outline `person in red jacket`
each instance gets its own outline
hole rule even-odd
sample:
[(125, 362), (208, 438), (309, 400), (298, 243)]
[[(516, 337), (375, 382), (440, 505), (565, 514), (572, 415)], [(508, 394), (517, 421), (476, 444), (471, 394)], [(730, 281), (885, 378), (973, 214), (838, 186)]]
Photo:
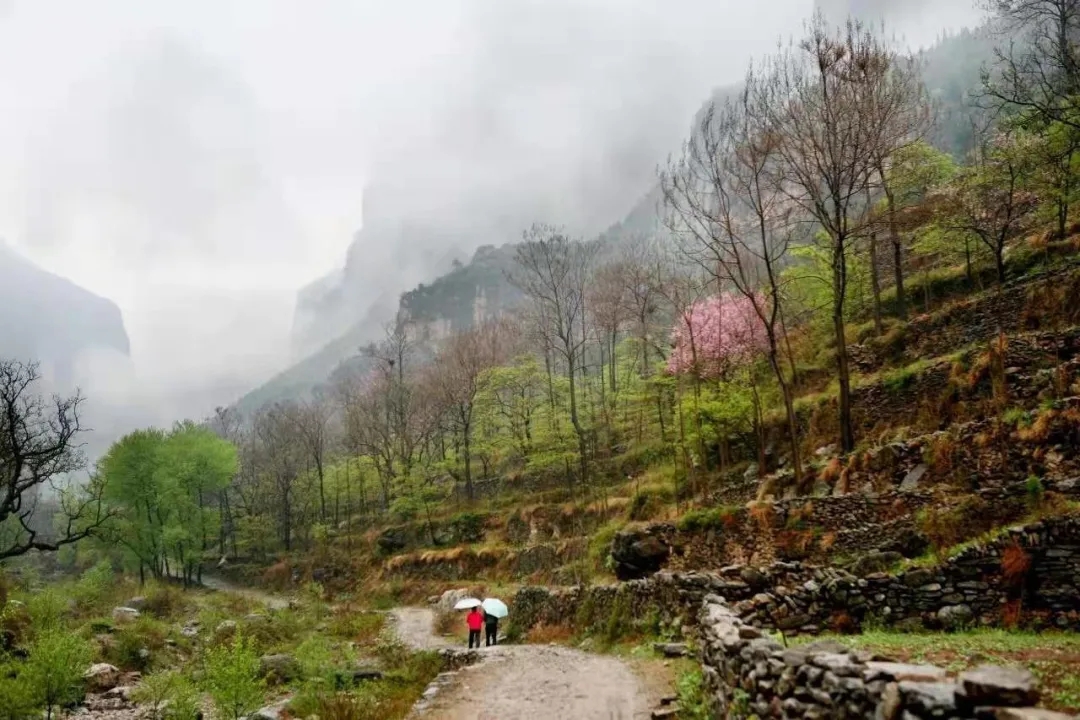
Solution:
[(479, 607), (474, 607), (469, 613), (467, 617), (467, 622), (469, 630), (469, 647), (471, 650), (474, 646), (474, 641), (477, 649), (481, 647), (481, 634), (484, 624), (484, 614)]

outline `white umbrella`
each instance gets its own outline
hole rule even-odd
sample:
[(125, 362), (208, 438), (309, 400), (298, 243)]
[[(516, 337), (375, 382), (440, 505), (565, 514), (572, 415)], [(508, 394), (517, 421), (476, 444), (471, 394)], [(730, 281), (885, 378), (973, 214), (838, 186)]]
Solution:
[(487, 598), (481, 604), (485, 612), (497, 618), (505, 618), (508, 614), (508, 606), (502, 601), (495, 598)]
[(475, 598), (464, 598), (457, 602), (454, 607), (455, 610), (462, 610), (474, 608), (482, 605), (481, 601)]

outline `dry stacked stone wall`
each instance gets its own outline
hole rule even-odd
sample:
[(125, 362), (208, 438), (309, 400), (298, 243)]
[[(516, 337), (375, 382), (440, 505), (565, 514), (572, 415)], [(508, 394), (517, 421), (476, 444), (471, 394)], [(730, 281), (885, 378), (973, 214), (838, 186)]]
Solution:
[(714, 717), (811, 718), (878, 718), (885, 720), (1011, 718), (1015, 720), (1050, 720), (1069, 717), (1032, 708), (1040, 698), (1037, 684), (1029, 671), (985, 666), (950, 677), (944, 669), (935, 666), (901, 664), (852, 650), (839, 642), (823, 641), (787, 648), (740, 618), (719, 596), (706, 596), (699, 615), (701, 634), (700, 656), (708, 701)]
[(1013, 528), (993, 541), (969, 548), (933, 567), (913, 567), (897, 572), (872, 572), (860, 577), (842, 569), (796, 562), (779, 562), (761, 567), (731, 565), (715, 573), (661, 571), (649, 578), (611, 585), (563, 589), (523, 588), (516, 597), (513, 617), (518, 629), (524, 631), (536, 624), (570, 624), (580, 631), (622, 616), (639, 622), (648, 617), (680, 631), (684, 625), (692, 627), (705, 596), (712, 594), (727, 598), (731, 609), (746, 625), (782, 631), (787, 635), (812, 635), (828, 629), (854, 630), (867, 620), (901, 629), (939, 629), (1000, 625), (1011, 607), (1021, 611), (1020, 622), (1035, 626), (1080, 630), (1080, 518), (1064, 517)]

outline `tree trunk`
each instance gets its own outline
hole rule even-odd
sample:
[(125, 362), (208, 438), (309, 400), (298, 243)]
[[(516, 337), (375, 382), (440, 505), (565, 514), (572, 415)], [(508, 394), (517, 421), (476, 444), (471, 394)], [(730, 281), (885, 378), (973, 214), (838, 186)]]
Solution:
[(870, 243), (869, 247), (871, 272), (871, 279), (875, 328), (878, 335), (883, 334), (883, 328), (881, 304), (881, 287), (879, 273), (877, 245), (877, 235), (873, 231), (870, 236)]
[(1006, 281), (1006, 275), (1004, 259), (1004, 250), (1005, 248), (1004, 241), (996, 243), (995, 250), (995, 260), (997, 276), (999, 286), (1003, 286)]
[(471, 423), (467, 421), (463, 425), (463, 450), (464, 470), (467, 500), (471, 505), (474, 501), (474, 491), (472, 479), (471, 464)]
[(578, 437), (579, 449), (580, 478), (583, 485), (587, 480), (587, 459), (585, 434), (579, 418), (576, 395), (575, 368), (575, 359), (573, 351), (569, 350), (567, 355), (569, 374), (569, 388), (571, 419), (572, 424)]
[(902, 320), (907, 318), (903, 265), (903, 251), (902, 240), (897, 226), (896, 217), (895, 196), (886, 183), (885, 191), (889, 217), (889, 233), (893, 250), (894, 272), (894, 279), (896, 290), (897, 315)]
[(316, 455), (315, 460), (319, 489), (320, 511), (320, 522), (325, 524), (327, 519), (327, 513), (326, 498), (324, 482), (324, 474), (321, 459)]
[(854, 450), (854, 439), (851, 420), (850, 379), (845, 327), (844, 308), (846, 289), (846, 259), (844, 251), (844, 238), (839, 238), (834, 248), (833, 269), (833, 293), (834, 297), (833, 308), (833, 321), (836, 345), (839, 388), (839, 418), (841, 447), (844, 453)]

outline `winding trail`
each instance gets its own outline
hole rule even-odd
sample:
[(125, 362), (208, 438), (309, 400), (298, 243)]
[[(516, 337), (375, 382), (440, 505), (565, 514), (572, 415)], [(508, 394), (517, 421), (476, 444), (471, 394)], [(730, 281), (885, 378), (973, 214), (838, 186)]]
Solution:
[[(617, 658), (586, 653), (575, 649), (552, 645), (520, 645), (481, 648), (482, 662), (459, 672), (446, 690), (439, 694), (420, 716), (450, 720), (632, 720), (650, 718), (650, 703), (644, 683), (627, 664)], [(413, 648), (427, 650), (460, 646), (432, 634), (434, 612), (425, 608), (399, 608), (391, 611), (399, 638)]]
[(204, 573), (201, 580), (201, 586), (213, 590), (243, 596), (253, 601), (261, 603), (273, 610), (284, 609), (289, 606), (289, 600), (282, 596), (237, 585), (223, 578)]
[[(482, 662), (455, 673), (452, 680), (417, 717), (450, 720), (645, 720), (651, 716), (649, 693), (643, 680), (623, 660), (555, 645), (509, 645), (481, 649)], [(390, 611), (396, 634), (408, 646), (420, 650), (460, 649), (462, 645), (433, 634), (434, 612), (429, 608), (401, 607)], [(274, 609), (287, 608), (289, 600), (281, 596), (237, 585), (220, 577), (204, 574), (202, 584), (208, 588), (242, 595)]]

